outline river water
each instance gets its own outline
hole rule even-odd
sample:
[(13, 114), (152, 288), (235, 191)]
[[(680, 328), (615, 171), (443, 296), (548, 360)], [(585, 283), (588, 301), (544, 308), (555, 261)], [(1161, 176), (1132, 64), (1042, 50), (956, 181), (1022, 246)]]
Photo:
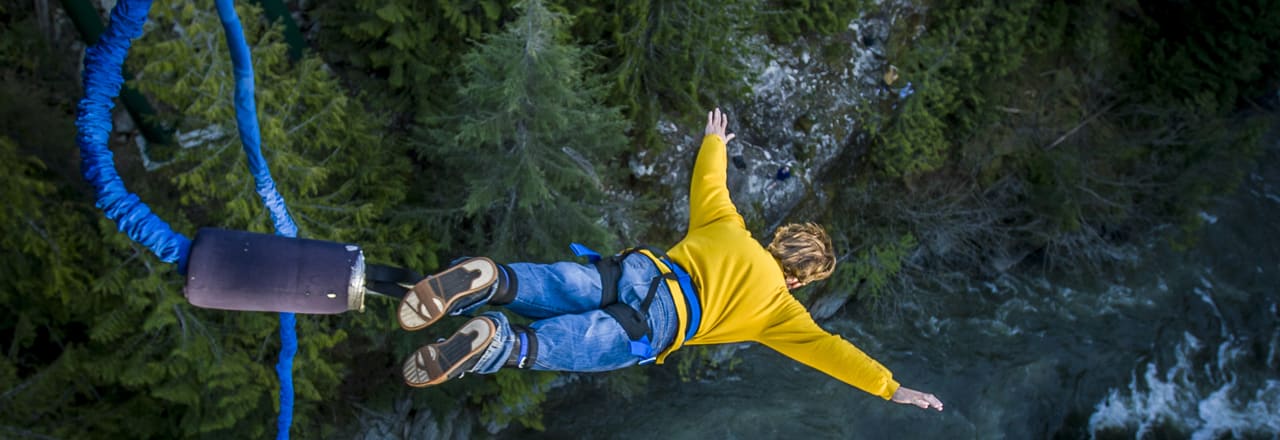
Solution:
[(652, 367), (647, 391), (629, 401), (591, 387), (570, 385), (552, 393), (545, 408), (546, 432), (509, 429), (501, 437), (538, 438), (987, 438), (1277, 438), (1280, 431), (1280, 240), (1280, 155), (1275, 147), (1237, 192), (1201, 215), (1208, 222), (1196, 247), (1178, 253), (1159, 241), (1147, 245), (1132, 268), (1108, 276), (1015, 274), (923, 296), (895, 318), (874, 317), (854, 306), (823, 325), (830, 331), (844, 336), (890, 368), (904, 385), (936, 393), (947, 405), (942, 413), (884, 402), (755, 344), (737, 353), (744, 362), (712, 380), (681, 382), (674, 364)]

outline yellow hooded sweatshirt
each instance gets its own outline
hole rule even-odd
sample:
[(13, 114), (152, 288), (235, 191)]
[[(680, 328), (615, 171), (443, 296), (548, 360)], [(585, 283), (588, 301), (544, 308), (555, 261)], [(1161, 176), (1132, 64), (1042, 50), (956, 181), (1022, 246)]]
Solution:
[[(707, 135), (703, 140), (692, 174), (690, 196), (690, 220), (686, 237), (668, 251), (669, 257), (689, 273), (701, 305), (701, 322), (693, 338), (683, 341), (688, 320), (683, 295), (673, 294), (680, 323), (672, 346), (659, 355), (656, 363), (662, 363), (669, 354), (684, 345), (704, 345), (754, 341), (765, 345), (788, 357), (874, 395), (889, 399), (899, 387), (889, 370), (846, 340), (819, 327), (805, 308), (789, 292), (779, 262), (753, 238), (731, 200), (727, 186), (727, 157), (725, 141), (718, 135)], [(668, 281), (671, 292), (680, 292), (679, 285), (673, 281)]]

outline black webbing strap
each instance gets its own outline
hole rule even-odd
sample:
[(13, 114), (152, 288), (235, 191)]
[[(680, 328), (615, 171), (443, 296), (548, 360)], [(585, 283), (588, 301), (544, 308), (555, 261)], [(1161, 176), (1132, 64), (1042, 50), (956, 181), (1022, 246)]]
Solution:
[(618, 303), (618, 292), (617, 287), (621, 274), (621, 262), (630, 251), (622, 253), (622, 254), (600, 258), (595, 264), (600, 276), (602, 289), (601, 308), (605, 308), (613, 304)]
[(518, 280), (511, 268), (503, 264), (497, 264), (499, 274), (497, 282), (498, 286), (494, 293), (487, 303), (492, 306), (497, 306), (506, 305), (514, 301), (515, 296), (518, 290)]
[(640, 250), (647, 250), (656, 256), (661, 259), (669, 259), (665, 252), (656, 249), (645, 245), (641, 245), (636, 247), (628, 249), (616, 255), (601, 258), (594, 263), (600, 275), (602, 291), (601, 308), (603, 308), (618, 302), (617, 285), (621, 275), (621, 263), (627, 256)]
[(627, 256), (642, 249), (648, 251), (661, 258), (666, 258), (666, 253), (643, 245), (625, 251), (617, 255), (601, 259), (596, 262), (596, 266), (601, 277), (602, 287), (602, 310), (616, 320), (623, 328), (631, 340), (639, 340), (643, 337), (650, 334), (651, 330), (647, 322), (649, 308), (661, 283), (665, 280), (677, 280), (676, 274), (672, 273), (662, 274), (653, 278), (647, 292), (640, 305), (638, 310), (618, 301), (618, 284), (621, 274), (621, 263)]
[(526, 369), (532, 367), (537, 358), (538, 344), (536, 333), (533, 329), (523, 325), (513, 324), (510, 326), (514, 334), (514, 343), (511, 352), (505, 365), (515, 367), (521, 369)]
[(639, 306), (638, 310), (624, 303), (618, 302), (606, 306), (602, 310), (618, 321), (631, 340), (638, 340), (647, 335), (651, 336), (651, 329), (647, 323), (649, 307), (659, 287), (664, 280), (675, 279), (675, 275), (669, 273), (654, 277), (644, 298)]
[(618, 322), (631, 340), (638, 340), (649, 334), (650, 329), (647, 323), (647, 316), (624, 303), (617, 303), (604, 307), (602, 310)]
[(400, 297), (407, 293), (409, 289), (423, 278), (420, 274), (408, 269), (375, 264), (367, 264), (365, 270), (365, 282), (366, 290), (384, 295)]

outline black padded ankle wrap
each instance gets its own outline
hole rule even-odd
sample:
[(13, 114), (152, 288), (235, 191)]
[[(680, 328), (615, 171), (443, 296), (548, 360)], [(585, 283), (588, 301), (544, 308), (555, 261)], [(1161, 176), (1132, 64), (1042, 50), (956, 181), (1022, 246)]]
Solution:
[[(527, 369), (532, 367), (537, 358), (538, 344), (536, 335), (534, 330), (525, 326), (512, 324), (511, 328), (513, 332), (514, 340), (511, 352), (505, 364), (506, 367), (514, 367), (522, 369)], [(522, 342), (522, 341), (527, 341), (527, 350)]]
[(505, 305), (510, 303), (514, 300), (518, 286), (518, 281), (513, 271), (507, 266), (502, 264), (498, 264), (498, 279), (496, 283), (496, 290), (489, 300), (487, 304), (496, 306)]

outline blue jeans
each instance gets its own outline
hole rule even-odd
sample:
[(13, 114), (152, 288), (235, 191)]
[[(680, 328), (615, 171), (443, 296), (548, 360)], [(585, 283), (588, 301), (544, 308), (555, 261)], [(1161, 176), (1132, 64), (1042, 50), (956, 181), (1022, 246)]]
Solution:
[[(515, 263), (508, 265), (517, 276), (517, 291), (513, 301), (505, 306), (510, 311), (535, 320), (530, 326), (537, 338), (536, 360), (530, 368), (536, 370), (590, 372), (610, 371), (634, 365), (643, 359), (631, 353), (630, 340), (619, 323), (600, 309), (601, 281), (596, 267), (569, 262), (549, 264)], [(618, 300), (638, 309), (652, 281), (660, 272), (649, 257), (636, 253), (624, 258), (618, 289)], [(672, 344), (678, 324), (675, 306), (667, 285), (663, 281), (655, 293), (648, 310), (648, 321), (654, 353), (660, 353)], [(512, 330), (507, 316), (499, 312), (491, 311), (482, 314), (497, 321), (497, 332), (492, 342), (471, 372), (483, 374), (493, 373), (503, 367), (511, 352), (517, 337)], [(487, 300), (462, 311), (466, 313), (484, 304)]]

